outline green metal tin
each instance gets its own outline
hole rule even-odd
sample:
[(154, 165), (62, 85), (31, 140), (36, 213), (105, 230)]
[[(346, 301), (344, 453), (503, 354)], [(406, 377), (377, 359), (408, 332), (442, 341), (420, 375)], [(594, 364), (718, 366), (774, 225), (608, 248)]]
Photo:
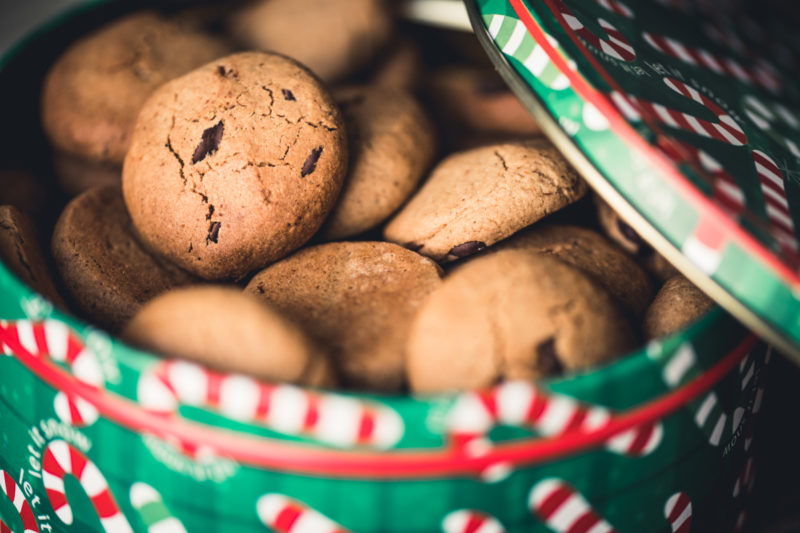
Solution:
[[(45, 531), (92, 533), (272, 532), (482, 532), (643, 531), (734, 530), (742, 527), (748, 493), (752, 490), (756, 444), (752, 438), (763, 395), (763, 376), (770, 353), (742, 326), (722, 309), (715, 309), (692, 326), (593, 371), (536, 383), (509, 382), (488, 390), (436, 396), (344, 394), (259, 382), (244, 376), (220, 374), (190, 364), (164, 360), (126, 346), (117, 339), (57, 309), (0, 265), (0, 489), (0, 519), (12, 532)], [(0, 64), (0, 92), (20, 97), (20, 119), (36, 107), (36, 89), (47, 64), (71, 37), (118, 12), (101, 7), (81, 10), (22, 46)], [(22, 125), (2, 145), (5, 158), (27, 143), (43, 143), (35, 128)], [(26, 74), (20, 63), (38, 65)]]

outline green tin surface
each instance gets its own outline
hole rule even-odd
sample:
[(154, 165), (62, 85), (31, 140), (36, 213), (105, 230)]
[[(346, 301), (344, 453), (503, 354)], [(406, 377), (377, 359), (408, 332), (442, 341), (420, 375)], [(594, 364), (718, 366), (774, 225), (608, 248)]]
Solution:
[[(757, 443), (752, 438), (763, 395), (762, 383), (769, 352), (731, 316), (718, 308), (682, 332), (656, 342), (593, 371), (534, 384), (511, 382), (489, 390), (438, 396), (385, 396), (334, 393), (258, 382), (243, 376), (219, 374), (191, 365), (172, 363), (129, 347), (104, 332), (58, 310), (0, 265), (0, 493), (0, 520), (13, 531), (192, 533), (215, 532), (426, 532), (463, 533), (568, 531), (642, 531), (726, 531), (742, 527), (748, 493), (752, 490)], [(66, 31), (41, 33), (2, 62), (0, 91), (19, 96), (18, 119), (34, 120), (40, 76), (53, 57), (73, 37), (116, 14), (84, 10), (67, 19)], [(4, 158), (27, 143), (43, 142), (21, 124), (2, 146)], [(19, 63), (38, 65), (32, 72), (19, 69)]]
[(759, 27), (759, 19), (732, 2), (720, 3), (618, 0), (480, 0), (467, 2), (476, 31), (505, 78), (545, 125), (546, 131), (598, 192), (651, 243), (728, 310), (800, 362), (800, 265), (796, 232), (800, 160), (800, 94), (791, 73), (796, 73), (800, 58), (788, 33)]

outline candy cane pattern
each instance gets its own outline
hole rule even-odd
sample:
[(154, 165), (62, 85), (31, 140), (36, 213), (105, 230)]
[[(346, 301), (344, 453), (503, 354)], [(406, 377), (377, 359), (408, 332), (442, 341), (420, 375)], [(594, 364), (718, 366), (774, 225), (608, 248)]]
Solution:
[(79, 482), (91, 501), (104, 529), (108, 533), (132, 533), (132, 528), (120, 510), (110, 490), (104, 477), (97, 467), (78, 450), (64, 440), (54, 440), (47, 445), (42, 462), (43, 483), (52, 508), (61, 521), (67, 525), (71, 525), (73, 521), (73, 514), (65, 493), (64, 479), (67, 474), (73, 475)]
[(545, 524), (558, 533), (611, 533), (617, 531), (593, 509), (581, 494), (576, 491), (563, 480), (555, 478), (548, 478), (537, 483), (531, 490), (528, 503), (529, 509), (537, 515)]
[(744, 468), (735, 481), (732, 493), (733, 497), (736, 498), (742, 493), (742, 488), (745, 488), (749, 494), (754, 486), (755, 476), (754, 460), (752, 456), (747, 458)]
[(747, 84), (760, 86), (772, 92), (778, 92), (782, 86), (779, 77), (762, 63), (754, 62), (748, 67), (743, 66), (738, 60), (712, 53), (704, 49), (688, 46), (672, 38), (643, 31), (643, 36), (646, 42), (656, 50), (666, 55), (677, 59), (694, 66), (707, 68), (717, 74), (725, 76), (731, 76)]
[[(525, 381), (507, 381), (483, 392), (466, 392), (458, 397), (447, 417), (446, 425), (455, 445), (470, 453), (476, 449), (486, 451), (485, 437), (495, 425), (504, 425), (533, 428), (544, 436), (559, 436), (574, 430), (588, 432), (601, 428), (611, 420), (609, 410), (599, 406), (586, 406), (567, 396), (554, 393), (545, 394), (533, 384)], [(652, 452), (660, 442), (663, 435), (663, 429), (660, 422), (648, 422), (618, 434), (607, 440), (606, 447), (611, 452), (629, 456), (641, 456)]]
[[(569, 87), (570, 83), (567, 77), (552, 62), (543, 48), (537, 44), (523, 23), (518, 19), (498, 14), (484, 15), (484, 21), (492, 38), (503, 53), (516, 59), (541, 82), (550, 89), (557, 90), (562, 90)], [(557, 41), (549, 35), (545, 35), (549, 44), (558, 50), (563, 55)], [(569, 60), (570, 69), (575, 69), (575, 61)]]
[(162, 497), (159, 492), (149, 485), (141, 482), (137, 482), (132, 485), (130, 492), (130, 500), (133, 507), (140, 515), (147, 528), (147, 533), (187, 533), (185, 528), (181, 522), (171, 514), (169, 510), (164, 503)]
[(601, 18), (597, 18), (597, 22), (606, 34), (607, 39), (601, 39), (585, 27), (561, 0), (556, 0), (556, 5), (568, 27), (583, 39), (595, 48), (600, 50), (615, 59), (627, 62), (632, 61), (636, 56), (635, 50), (621, 32), (620, 32), (609, 22)]
[(143, 373), (138, 384), (138, 396), (140, 404), (149, 411), (164, 414), (175, 414), (179, 405), (210, 408), (237, 420), (257, 423), (284, 434), (310, 437), (331, 445), (344, 447), (357, 446), (388, 448), (396, 444), (403, 434), (403, 423), (398, 414), (387, 406), (371, 403), (340, 395), (313, 393), (291, 385), (282, 384), (274, 385), (261, 383), (247, 376), (213, 372), (192, 363), (181, 361), (165, 361)]
[(781, 146), (789, 151), (796, 157), (800, 157), (800, 147), (791, 136), (787, 137), (775, 130), (775, 124), (781, 124), (792, 129), (795, 137), (800, 131), (800, 119), (798, 119), (797, 112), (778, 102), (764, 102), (752, 95), (746, 95), (741, 102), (747, 116), (755, 125)]
[[(0, 489), (12, 503), (23, 524), (23, 529), (24, 533), (39, 533), (39, 528), (31, 508), (24, 494), (11, 475), (0, 469)], [(0, 520), (0, 533), (12, 533), (12, 530)]]
[(691, 528), (692, 514), (692, 508), (691, 501), (685, 493), (681, 492), (677, 492), (667, 499), (664, 509), (664, 515), (671, 527), (672, 533), (689, 533)]
[(784, 187), (783, 173), (773, 159), (763, 152), (758, 150), (753, 150), (752, 155), (762, 192), (770, 225), (770, 232), (777, 242), (782, 252), (797, 261), (798, 244), (794, 225)]
[(735, 146), (740, 146), (747, 143), (747, 137), (740, 125), (726, 112), (718, 105), (695, 89), (684, 83), (673, 78), (664, 77), (663, 82), (673, 91), (702, 105), (716, 116), (717, 122), (710, 122), (687, 113), (676, 111), (660, 104), (640, 99), (632, 95), (624, 95), (616, 91), (610, 94), (611, 100), (624, 116), (630, 120), (635, 121), (641, 119), (641, 110), (647, 113), (657, 120), (669, 126), (687, 131)]
[(452, 512), (445, 516), (442, 522), (442, 529), (443, 533), (505, 533), (505, 528), (495, 517), (479, 511), (463, 509)]
[(257, 502), (257, 513), (262, 523), (277, 533), (350, 533), (346, 529), (321, 514), (298, 501), (281, 494), (272, 493), (261, 496)]
[(623, 16), (627, 18), (634, 18), (634, 13), (627, 5), (622, 2), (618, 0), (595, 0), (597, 4), (601, 6), (615, 14)]
[[(40, 322), (22, 320), (14, 322), (0, 321), (0, 336), (6, 353), (23, 350), (33, 356), (42, 359), (50, 358), (58, 362), (67, 364), (78, 381), (95, 389), (102, 387), (104, 380), (102, 371), (96, 355), (83, 344), (79, 339), (64, 323), (54, 320), (47, 320)], [(82, 398), (62, 391), (56, 394), (54, 400), (54, 409), (60, 420), (77, 427), (92, 425), (98, 419), (98, 412), (94, 406)]]

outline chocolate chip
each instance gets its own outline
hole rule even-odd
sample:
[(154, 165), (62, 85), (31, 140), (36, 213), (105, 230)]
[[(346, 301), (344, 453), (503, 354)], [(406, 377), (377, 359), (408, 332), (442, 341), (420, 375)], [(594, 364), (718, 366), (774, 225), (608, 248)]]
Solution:
[(495, 95), (509, 92), (509, 89), (503, 79), (498, 77), (492, 77), (490, 78), (484, 78), (478, 81), (478, 82), (475, 86), (475, 90), (478, 94), (489, 95)]
[(403, 243), (403, 247), (412, 251), (416, 252), (423, 248), (424, 246), (425, 245), (421, 244), (411, 241), (404, 244)]
[(224, 66), (220, 65), (218, 67), (218, 74), (224, 77), (226, 73), (225, 68)]
[(550, 337), (536, 346), (537, 366), (543, 375), (555, 375), (563, 373), (564, 369), (559, 359), (555, 346), (555, 337)]
[(627, 239), (632, 243), (638, 247), (643, 246), (646, 244), (636, 231), (621, 219), (617, 219), (617, 226), (619, 230), (623, 235)]
[(204, 159), (207, 155), (211, 155), (217, 150), (223, 134), (224, 128), (223, 122), (219, 121), (216, 125), (209, 128), (203, 132), (201, 141), (195, 150), (192, 159), (192, 163), (195, 164)]
[(480, 251), (486, 248), (486, 243), (479, 241), (469, 241), (453, 247), (447, 254), (452, 255), (461, 258), (471, 255)]
[(213, 221), (210, 225), (208, 233), (206, 240), (206, 245), (210, 242), (217, 243), (218, 241), (219, 232), (221, 227), (221, 223), (217, 221)]
[(323, 146), (319, 146), (311, 151), (311, 153), (305, 161), (301, 170), (301, 177), (304, 177), (314, 172), (317, 163), (323, 150)]
[(288, 101), (294, 101), (296, 100), (291, 90), (285, 89), (281, 89), (284, 99)]

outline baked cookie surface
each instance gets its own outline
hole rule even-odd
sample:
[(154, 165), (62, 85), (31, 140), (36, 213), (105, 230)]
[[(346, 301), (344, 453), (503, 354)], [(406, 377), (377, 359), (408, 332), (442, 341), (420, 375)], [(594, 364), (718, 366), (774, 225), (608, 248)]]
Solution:
[(645, 339), (649, 340), (673, 333), (687, 326), (711, 309), (715, 305), (713, 301), (687, 279), (680, 274), (671, 278), (664, 284), (647, 310), (643, 322), (643, 332)]

